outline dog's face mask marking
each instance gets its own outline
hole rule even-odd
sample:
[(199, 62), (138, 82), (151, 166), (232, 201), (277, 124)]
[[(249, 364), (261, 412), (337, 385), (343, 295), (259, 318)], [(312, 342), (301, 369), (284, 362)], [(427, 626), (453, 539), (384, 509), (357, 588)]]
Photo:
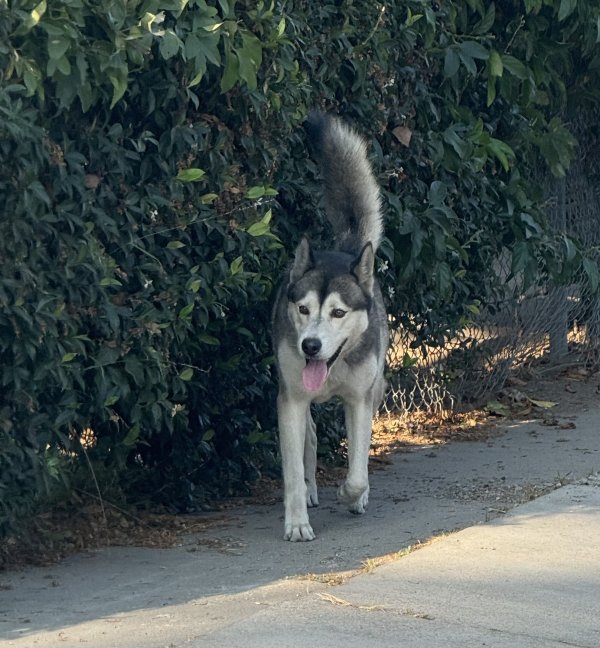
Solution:
[(371, 303), (373, 283), (373, 249), (368, 244), (356, 259), (350, 259), (347, 255), (327, 257), (327, 264), (324, 257), (313, 253), (307, 240), (303, 239), (297, 248), (295, 260), (290, 277), (292, 282), (288, 292), (288, 313), (296, 334), (297, 353), (306, 361), (302, 374), (304, 388), (310, 392), (319, 391), (323, 386), (334, 363), (355, 345), (368, 326), (368, 309)]
[(333, 365), (347, 348), (351, 348), (368, 326), (367, 309), (354, 310), (342, 297), (338, 292), (329, 293), (321, 303), (318, 292), (311, 290), (296, 301), (288, 301), (288, 311), (297, 335), (297, 352), (307, 361), (302, 373), (303, 385), (307, 391), (317, 391), (323, 386)]

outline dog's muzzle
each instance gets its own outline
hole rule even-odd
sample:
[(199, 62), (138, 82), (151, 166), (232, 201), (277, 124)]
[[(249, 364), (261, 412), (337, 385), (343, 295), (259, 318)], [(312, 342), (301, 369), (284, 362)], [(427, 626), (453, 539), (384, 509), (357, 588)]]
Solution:
[(302, 347), (306, 355), (306, 364), (302, 372), (302, 376), (304, 388), (308, 391), (313, 392), (319, 391), (323, 386), (328, 376), (331, 367), (339, 356), (346, 341), (345, 339), (333, 355), (327, 360), (314, 358), (319, 352), (322, 346), (320, 340), (313, 338), (308, 338), (302, 342)]

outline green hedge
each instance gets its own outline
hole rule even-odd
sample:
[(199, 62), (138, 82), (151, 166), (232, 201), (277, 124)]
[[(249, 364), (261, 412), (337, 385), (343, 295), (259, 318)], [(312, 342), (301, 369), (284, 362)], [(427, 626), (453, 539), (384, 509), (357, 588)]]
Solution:
[[(575, 100), (598, 100), (598, 11), (591, 0), (456, 0), (440, 3), (421, 0), (374, 3), (369, 0), (313, 2), (193, 1), (189, 2), (0, 1), (0, 257), (0, 535), (12, 532), (46, 500), (79, 488), (126, 495), (130, 501), (160, 503), (178, 510), (194, 509), (211, 496), (239, 491), (262, 471), (276, 468), (273, 366), (268, 336), (270, 292), (287, 259), (287, 251), (307, 229), (318, 238), (327, 231), (317, 212), (320, 192), (317, 171), (306, 150), (300, 125), (311, 106), (336, 110), (372, 139), (373, 158), (384, 192), (387, 232), (379, 267), (391, 313), (424, 344), (441, 345), (452, 330), (498, 299), (504, 288), (490, 269), (503, 249), (512, 253), (512, 271), (522, 289), (547, 273), (563, 282), (581, 267), (582, 257), (576, 242), (549, 233), (540, 209), (541, 191), (532, 179), (542, 164), (559, 176), (565, 172), (576, 146), (565, 125)], [(593, 285), (598, 283), (597, 267), (587, 259), (583, 267)], [(80, 443), (87, 430), (93, 430), (93, 443)]]

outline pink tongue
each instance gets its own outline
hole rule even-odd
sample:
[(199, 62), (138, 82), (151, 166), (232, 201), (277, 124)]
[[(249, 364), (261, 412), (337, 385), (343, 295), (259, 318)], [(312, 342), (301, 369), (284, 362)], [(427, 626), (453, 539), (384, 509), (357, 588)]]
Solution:
[(327, 364), (325, 360), (309, 360), (303, 370), (302, 374), (304, 387), (308, 391), (317, 391), (321, 388), (325, 381), (328, 373)]

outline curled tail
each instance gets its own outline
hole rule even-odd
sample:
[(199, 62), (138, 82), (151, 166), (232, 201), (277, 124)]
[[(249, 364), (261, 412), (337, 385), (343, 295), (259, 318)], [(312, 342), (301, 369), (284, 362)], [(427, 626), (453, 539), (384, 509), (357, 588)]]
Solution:
[(368, 160), (366, 143), (361, 136), (337, 117), (318, 112), (313, 112), (308, 116), (305, 126), (319, 157), (325, 185), (326, 214), (333, 228), (338, 249), (354, 253), (359, 252), (368, 242), (376, 250), (381, 240), (383, 232), (379, 188)]

